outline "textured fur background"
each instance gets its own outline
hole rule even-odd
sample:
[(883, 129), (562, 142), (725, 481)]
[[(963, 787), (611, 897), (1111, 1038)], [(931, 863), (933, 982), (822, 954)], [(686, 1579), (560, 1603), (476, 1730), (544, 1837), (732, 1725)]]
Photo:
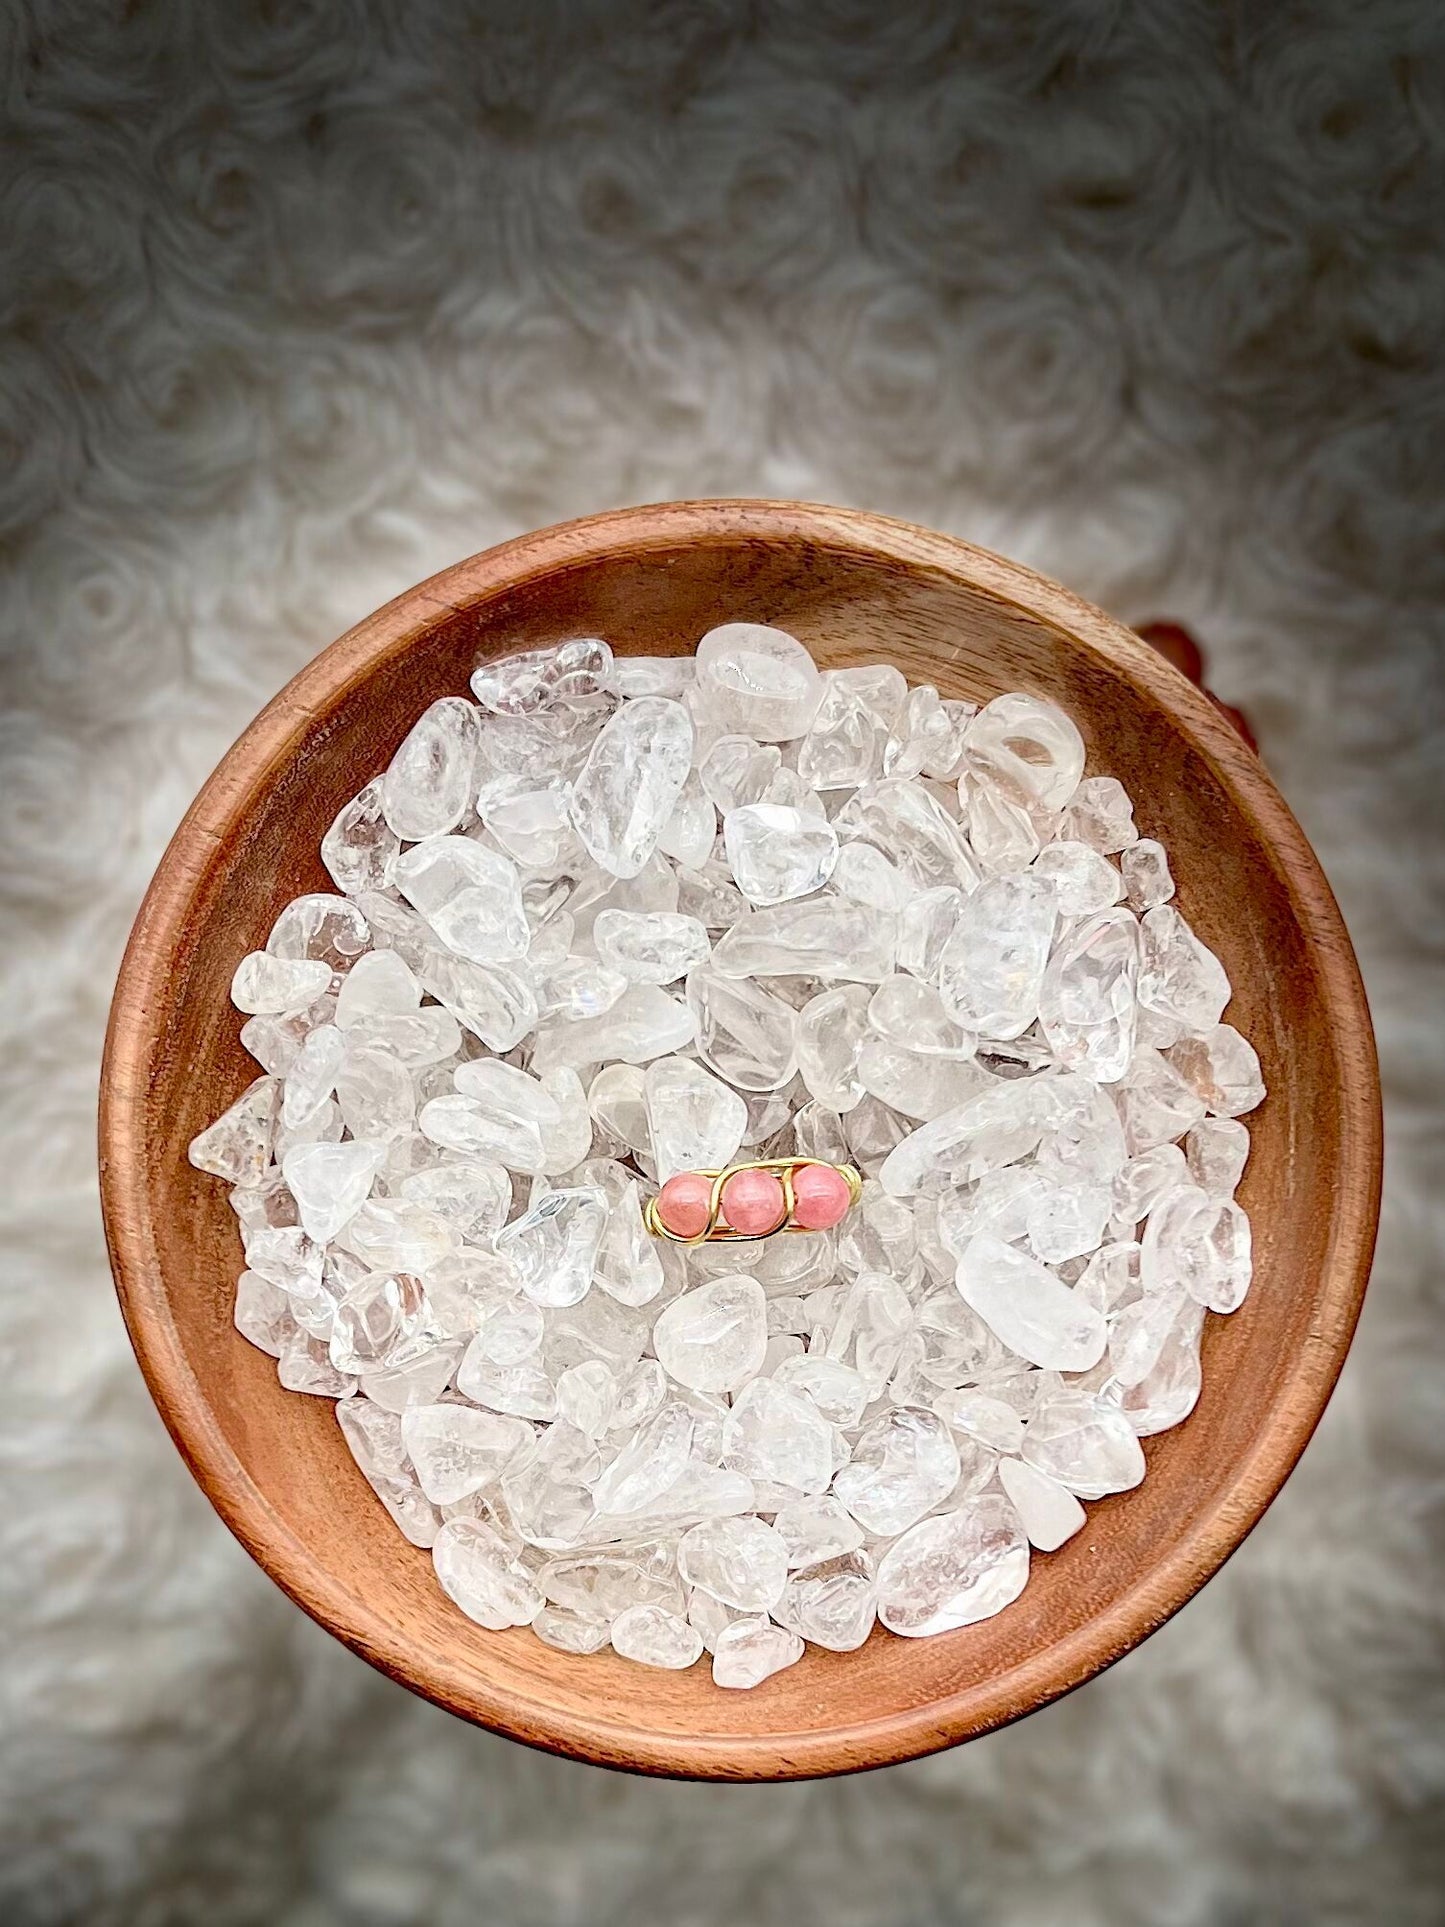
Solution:
[[(1445, 15), (1422, 5), (956, 4), (667, 0), (662, 4), (22, 0), (0, 10), (5, 131), (0, 149), (0, 531), (3, 535), (3, 1299), (0, 1303), (0, 1918), (9, 1923), (441, 1923), (837, 1927), (1203, 1927), (1203, 1923), (1434, 1922), (1445, 1916), (1441, 1514), (1445, 1413), (1441, 1333), (1441, 613), (1445, 579)], [(1343, 901), (1375, 1001), (1393, 1137), (1380, 1258), (1357, 1346), (1323, 1428), (1282, 1500), (1222, 1576), (1146, 1648), (1072, 1699), (985, 1743), (856, 1781), (770, 1790), (648, 1784), (543, 1758), (469, 1730), (391, 1686), (322, 1635), (253, 1568), (193, 1488), (135, 1372), (106, 1276), (92, 1162), (96, 1065), (114, 967), (142, 889), (185, 803), (254, 710), (313, 652), (400, 587), (511, 532), (609, 504), (710, 493), (796, 494), (870, 505), (959, 532), (1044, 567), (1130, 620), (1168, 611), (1198, 626), (1221, 694), (1245, 706)]]

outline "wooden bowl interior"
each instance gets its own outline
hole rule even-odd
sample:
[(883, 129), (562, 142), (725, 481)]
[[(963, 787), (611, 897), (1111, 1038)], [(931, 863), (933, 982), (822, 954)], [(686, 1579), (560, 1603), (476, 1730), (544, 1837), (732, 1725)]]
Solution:
[[(116, 1019), (140, 1045), (111, 1044), (119, 1093), (139, 1118), (137, 1214), (114, 1243), (127, 1316), (166, 1419), (228, 1523), (301, 1603), (383, 1668), (458, 1711), (516, 1736), (600, 1761), (667, 1771), (769, 1776), (870, 1765), (915, 1754), (999, 1722), (1072, 1685), (1153, 1629), (1226, 1554), (1274, 1491), (1280, 1426), (1305, 1439), (1318, 1409), (1281, 1411), (1281, 1392), (1316, 1329), (1321, 1283), (1332, 1260), (1347, 1064), (1332, 1016), (1325, 961), (1297, 915), (1296, 880), (1216, 753), (1199, 747), (1204, 703), (1174, 672), (1142, 669), (1143, 651), (1103, 654), (981, 580), (829, 543), (714, 527), (704, 541), (685, 528), (640, 550), (624, 542), (498, 588), (463, 566), (394, 605), (346, 641), (329, 677), (313, 664), (301, 700), (272, 707), (196, 806), (211, 836), (203, 869), (160, 885), (135, 940), (165, 957), (150, 1003)], [(1254, 1149), (1241, 1193), (1255, 1229), (1256, 1286), (1236, 1317), (1207, 1321), (1204, 1394), (1186, 1426), (1146, 1442), (1150, 1473), (1139, 1490), (1090, 1507), (1087, 1527), (1059, 1553), (1038, 1557), (1024, 1596), (994, 1620), (951, 1636), (908, 1642), (879, 1632), (852, 1656), (818, 1652), (752, 1693), (719, 1691), (701, 1666), (681, 1675), (552, 1652), (523, 1630), (496, 1636), (472, 1626), (439, 1592), (427, 1555), (404, 1544), (345, 1452), (330, 1403), (282, 1391), (272, 1361), (239, 1338), (230, 1319), (242, 1249), (223, 1186), (188, 1166), (184, 1147), (255, 1075), (226, 994), (234, 966), (296, 893), (329, 888), (316, 848), (334, 813), (389, 757), (421, 709), (440, 694), (461, 692), (480, 653), (594, 632), (623, 652), (684, 653), (720, 617), (774, 621), (800, 635), (826, 667), (890, 659), (910, 678), (977, 701), (1019, 686), (1057, 699), (1082, 725), (1092, 772), (1118, 775), (1135, 800), (1140, 830), (1167, 843), (1184, 913), (1224, 961), (1236, 991), (1230, 1017), (1259, 1048), (1270, 1097), (1250, 1122)]]

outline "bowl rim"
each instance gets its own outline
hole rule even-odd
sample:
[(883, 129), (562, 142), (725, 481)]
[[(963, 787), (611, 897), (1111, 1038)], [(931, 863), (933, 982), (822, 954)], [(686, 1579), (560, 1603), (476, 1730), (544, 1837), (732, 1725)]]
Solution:
[[(128, 1334), (155, 1404), (191, 1471), (228, 1528), (274, 1581), (313, 1618), (381, 1672), (459, 1716), (532, 1746), (587, 1762), (677, 1778), (774, 1781), (864, 1770), (919, 1757), (1003, 1726), (1075, 1689), (1124, 1655), (1178, 1611), (1239, 1546), (1281, 1488), (1317, 1426), (1350, 1346), (1371, 1264), (1381, 1191), (1382, 1123), (1374, 1038), (1359, 969), (1337, 904), (1309, 843), (1259, 760), (1205, 695), (1123, 624), (1034, 570), (959, 539), (873, 512), (805, 502), (726, 498), (659, 503), (598, 513), (517, 537), (455, 564), (399, 595), (320, 652), (272, 699), (227, 752), (182, 819), (145, 894), (123, 957), (110, 1011), (100, 1080), (99, 1156), (102, 1211), (112, 1270)], [(239, 804), (265, 782), (318, 711), (363, 681), (378, 661), (409, 649), (439, 620), (504, 590), (607, 557), (743, 538), (765, 544), (796, 543), (959, 579), (1114, 662), (1165, 706), (1276, 851), (1294, 913), (1313, 956), (1341, 1054), (1339, 1193), (1309, 1343), (1292, 1359), (1276, 1394), (1270, 1426), (1240, 1463), (1221, 1501), (1105, 1612), (1002, 1672), (923, 1706), (792, 1737), (662, 1734), (617, 1714), (560, 1719), (525, 1695), (479, 1683), (461, 1666), (416, 1668), (397, 1629), (335, 1580), (277, 1514), (229, 1446), (184, 1353), (161, 1278), (144, 1151), (143, 1119), (154, 1014), (169, 996), (171, 960), (187, 906)]]

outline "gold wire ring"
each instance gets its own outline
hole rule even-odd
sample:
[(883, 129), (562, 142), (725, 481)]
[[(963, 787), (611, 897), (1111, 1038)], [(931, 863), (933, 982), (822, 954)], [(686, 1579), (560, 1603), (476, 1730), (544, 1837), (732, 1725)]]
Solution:
[[(795, 1208), (793, 1176), (801, 1168), (816, 1165), (842, 1175), (850, 1193), (850, 1209), (857, 1203), (862, 1191), (862, 1175), (850, 1164), (832, 1164), (817, 1158), (798, 1157), (737, 1163), (719, 1170), (703, 1169), (694, 1174), (711, 1180), (708, 1221), (698, 1234), (687, 1238), (666, 1226), (657, 1210), (658, 1196), (649, 1197), (643, 1209), (644, 1224), (650, 1233), (675, 1244), (691, 1246), (707, 1242), (756, 1242), (779, 1233), (808, 1233), (812, 1228), (791, 1222)], [(738, 1232), (722, 1218), (721, 1202), (723, 1187), (735, 1174), (756, 1169), (777, 1176), (782, 1188), (785, 1208), (781, 1220), (765, 1232)]]

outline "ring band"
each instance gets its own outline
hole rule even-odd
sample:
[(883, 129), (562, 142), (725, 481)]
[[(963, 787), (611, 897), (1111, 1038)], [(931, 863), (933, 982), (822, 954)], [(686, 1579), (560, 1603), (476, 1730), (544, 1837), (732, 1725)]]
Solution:
[(684, 1247), (710, 1242), (754, 1242), (781, 1232), (823, 1231), (840, 1222), (862, 1194), (862, 1177), (851, 1164), (834, 1165), (810, 1158), (785, 1158), (733, 1164), (722, 1169), (684, 1172), (672, 1176), (644, 1206), (644, 1221), (650, 1234)]

